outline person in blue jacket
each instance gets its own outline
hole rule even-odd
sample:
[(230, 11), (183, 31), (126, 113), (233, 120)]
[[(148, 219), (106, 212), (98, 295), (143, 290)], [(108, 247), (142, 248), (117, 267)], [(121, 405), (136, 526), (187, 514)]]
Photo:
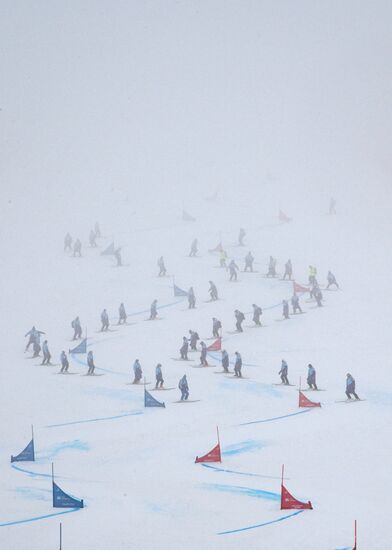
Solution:
[(302, 309), (299, 302), (299, 298), (295, 291), (291, 299), (291, 302), (293, 310), (293, 314), (296, 314), (299, 310), (299, 313), (303, 313)]
[(184, 375), (180, 380), (178, 386), (181, 392), (181, 401), (186, 400), (188, 399), (189, 395), (189, 388), (187, 380), (185, 373)]
[(89, 351), (87, 355), (87, 364), (89, 368), (88, 367), (87, 375), (94, 375), (95, 366), (94, 361), (93, 352), (91, 351)]
[(316, 372), (314, 368), (311, 364), (308, 364), (307, 382), (309, 389), (318, 390), (316, 383)]
[(182, 345), (180, 349), (180, 355), (181, 359), (186, 360), (188, 360), (188, 351), (189, 345), (188, 340), (184, 335)]
[(162, 371), (162, 365), (159, 363), (158, 363), (155, 370), (156, 374), (156, 383), (155, 388), (157, 389), (158, 387), (162, 388), (163, 386), (164, 381)]
[(355, 391), (355, 387), (356, 385), (355, 380), (351, 374), (347, 372), (346, 379), (346, 392), (345, 392), (348, 399), (350, 400), (352, 399), (351, 395), (353, 395), (354, 396), (356, 400), (361, 400)]
[(289, 385), (288, 374), (288, 366), (287, 362), (283, 359), (282, 358), (281, 367), (281, 368), (278, 374), (279, 374), (281, 378), (282, 384)]
[(221, 360), (223, 369), (225, 373), (229, 373), (229, 356), (226, 350), (222, 350), (222, 356)]
[(69, 364), (69, 362), (66, 354), (64, 350), (61, 353), (60, 357), (61, 367), (60, 373), (62, 373), (63, 374), (68, 372)]
[(101, 324), (102, 322), (101, 332), (106, 331), (108, 331), (109, 327), (109, 318), (106, 309), (104, 309), (101, 314)]
[(119, 318), (118, 325), (127, 323), (127, 316), (124, 304), (122, 303), (121, 302), (119, 309)]
[(202, 341), (200, 342), (201, 350), (200, 363), (203, 367), (204, 366), (208, 367), (207, 356), (207, 348), (206, 344)]
[(29, 336), (29, 339), (25, 349), (25, 352), (27, 352), (31, 344), (34, 348), (34, 343), (36, 343), (40, 344), (40, 340), (41, 334), (46, 334), (42, 331), (38, 331), (33, 325), (32, 329), (25, 334), (25, 337)]
[(134, 377), (133, 384), (135, 384), (139, 383), (142, 377), (142, 369), (140, 363), (138, 359), (136, 359), (133, 366), (134, 373)]
[(43, 355), (42, 365), (50, 365), (51, 354), (50, 353), (47, 340), (44, 340), (42, 347)]
[(236, 350), (235, 355), (234, 372), (234, 376), (237, 377), (242, 378), (242, 358), (239, 352), (237, 351)]

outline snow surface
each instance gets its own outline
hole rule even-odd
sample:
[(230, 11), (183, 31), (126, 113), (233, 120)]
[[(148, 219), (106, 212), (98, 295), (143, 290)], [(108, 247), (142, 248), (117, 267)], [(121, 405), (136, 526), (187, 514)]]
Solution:
[[(390, 162), (386, 139), (390, 121), (377, 100), (388, 83), (379, 76), (384, 42), (384, 2), (369, 19), (370, 3), (364, 3), (352, 28), (348, 1), (342, 13), (302, 2), (298, 15), (284, 2), (264, 10), (257, 3), (200, 5), (170, 2), (169, 18), (164, 5), (116, 4), (111, 12), (105, 3), (68, 4), (63, 10), (43, 2), (37, 11), (29, 4), (3, 4), (12, 30), (5, 35), (9, 54), (2, 63), (8, 77), (2, 102), (1, 303), (2, 315), (0, 449), (0, 549), (57, 549), (59, 521), (63, 523), (63, 548), (169, 550), (179, 548), (290, 550), (334, 550), (353, 547), (353, 520), (358, 520), (359, 549), (386, 550), (391, 547), (389, 525), (392, 391), (390, 353)], [(281, 300), (292, 296), (291, 282), (263, 278), (270, 254), (277, 257), (279, 274), (290, 257), (297, 282), (306, 284), (309, 264), (316, 266), (322, 286), (330, 268), (342, 286), (340, 291), (325, 292), (323, 309), (301, 297), (304, 314), (281, 322)], [(208, 356), (217, 369), (194, 369), (199, 354), (191, 353), (189, 364), (172, 361), (189, 329), (197, 330), (202, 340), (211, 337), (213, 315), (222, 320), (224, 349), (242, 353), (244, 381), (219, 376), (219, 353)], [(102, 377), (85, 377), (85, 356), (73, 356), (69, 364), (74, 376), (57, 376), (58, 366), (43, 366), (24, 351), (24, 333), (34, 325), (45, 332), (54, 361), (73, 345), (71, 321), (78, 314)], [(129, 385), (134, 358), (139, 358), (147, 381), (153, 382), (155, 365), (162, 362), (165, 385), (176, 389), (152, 395), (166, 402), (166, 408), (143, 408), (143, 387)], [(243, 269), (245, 253), (252, 251), (258, 273), (240, 273), (238, 283), (230, 283), (216, 256), (207, 252), (220, 242)], [(59, 487), (85, 502), (85, 509), (53, 517), (50, 472), (53, 461)], [(299, 410), (297, 385), (310, 361), (316, 368), (318, 385), (327, 391), (305, 395), (322, 403), (322, 409)], [(312, 501), (314, 511), (280, 511), (280, 471), (285, 463), (287, 489), (299, 499)], [(345, 70), (345, 61), (334, 67), (336, 39), (348, 61), (352, 46), (356, 54), (338, 94), (325, 87), (326, 76)], [(293, 94), (290, 105), (280, 76), (269, 56), (283, 35), (288, 42), (275, 54), (283, 61)], [(30, 424), (34, 425), (37, 462), (10, 464), (10, 455), (19, 453), (30, 440)], [(223, 464), (195, 465), (194, 459), (214, 447), (219, 425)], [(354, 375), (362, 403), (343, 404), (346, 372)], [(62, 250), (66, 231), (83, 241), (83, 258), (73, 258)], [(188, 311), (186, 299), (173, 297), (173, 275), (179, 288), (195, 287), (198, 308)], [(112, 240), (122, 248), (124, 267), (116, 268), (114, 257), (99, 254)], [(187, 373), (192, 403), (179, 404), (178, 379)], [(276, 387), (282, 357), (288, 362), (291, 388)], [(103, 235), (96, 250), (88, 247), (88, 233), (98, 219)], [(253, 302), (263, 307), (262, 328), (249, 328)], [(310, 82), (303, 78), (316, 64), (320, 53), (326, 75)], [(233, 334), (235, 308), (247, 312), (243, 334)], [(109, 310), (112, 332), (99, 334), (101, 309)], [(119, 302), (126, 304), (130, 325), (116, 327)], [(221, 300), (208, 304), (208, 280), (216, 282)], [(147, 322), (150, 304), (157, 298), (161, 320)], [(157, 258), (163, 254), (170, 277), (158, 278)], [(272, 89), (263, 91), (251, 78), (261, 81), (265, 69)], [(330, 195), (337, 198), (337, 216), (327, 215)], [(240, 226), (246, 228), (245, 247), (235, 246)], [(187, 257), (194, 237), (199, 241), (199, 257)], [(290, 224), (278, 223), (279, 208), (294, 219)], [(232, 66), (233, 76), (219, 74), (220, 62)], [(182, 208), (196, 218), (196, 222), (182, 222)], [(372, 39), (367, 50), (362, 39), (365, 30)], [(363, 112), (368, 131), (359, 132)], [(256, 46), (262, 58), (248, 57)], [(205, 200), (218, 190), (216, 201)]]

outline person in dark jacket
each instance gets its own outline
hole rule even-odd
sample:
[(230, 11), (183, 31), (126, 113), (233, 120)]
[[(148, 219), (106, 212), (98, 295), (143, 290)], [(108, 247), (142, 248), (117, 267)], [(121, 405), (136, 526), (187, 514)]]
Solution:
[(256, 326), (261, 326), (260, 318), (262, 314), (262, 308), (255, 304), (252, 304), (253, 310), (253, 320)]
[(318, 390), (316, 383), (316, 372), (314, 368), (311, 364), (308, 364), (307, 384), (308, 384), (309, 389)]
[(41, 364), (44, 365), (50, 365), (51, 356), (48, 345), (48, 341), (46, 339), (43, 343), (42, 349), (43, 353), (43, 359)]
[(191, 248), (189, 255), (191, 257), (196, 257), (198, 250), (198, 241), (196, 238), (192, 241)]
[(328, 271), (327, 280), (328, 280), (328, 284), (326, 288), (329, 289), (330, 286), (335, 285), (338, 290), (339, 288), (339, 286), (334, 275), (331, 271)]
[(282, 302), (283, 310), (283, 316), (285, 319), (289, 319), (289, 305), (287, 300), (283, 300)]
[(209, 291), (211, 301), (214, 301), (218, 300), (218, 293), (216, 285), (211, 281), (209, 281), (210, 286)]
[(287, 362), (283, 359), (282, 358), (281, 368), (278, 374), (279, 374), (281, 378), (282, 384), (289, 385), (288, 374), (288, 367)]
[(253, 272), (253, 266), (254, 258), (250, 251), (249, 251), (247, 255), (245, 257), (245, 263), (244, 272), (247, 272), (249, 268), (250, 272)]
[(155, 320), (157, 317), (157, 299), (154, 299), (150, 307), (150, 320)]
[(89, 351), (87, 356), (87, 360), (88, 370), (87, 375), (94, 375), (95, 367), (93, 353), (92, 351)]
[(318, 307), (322, 307), (324, 305), (322, 304), (323, 296), (321, 290), (318, 286), (317, 289), (315, 291), (314, 297), (315, 297), (317, 304)]
[(224, 372), (229, 373), (229, 356), (226, 350), (222, 350), (222, 357), (221, 359), (222, 365)]
[(162, 366), (159, 362), (156, 367), (156, 383), (155, 388), (157, 389), (158, 387), (162, 388), (163, 386), (164, 381), (162, 371)]
[(277, 260), (270, 256), (268, 268), (268, 271), (266, 276), (269, 277), (275, 278), (276, 276), (276, 266)]
[(235, 310), (236, 326), (236, 330), (239, 332), (243, 332), (242, 326), (242, 322), (243, 322), (245, 318), (244, 313), (238, 310)]
[(189, 395), (189, 388), (187, 380), (185, 373), (184, 375), (180, 380), (178, 386), (181, 392), (181, 401), (186, 400), (188, 399)]
[(286, 275), (290, 281), (292, 277), (292, 264), (290, 259), (286, 262), (285, 267), (285, 272), (283, 276), (283, 279), (286, 279)]
[(159, 270), (158, 277), (165, 276), (166, 274), (166, 269), (163, 256), (161, 256), (158, 260), (157, 264), (159, 268)]
[(68, 372), (69, 364), (69, 362), (66, 354), (64, 350), (61, 353), (60, 357), (61, 367), (60, 373), (62, 373), (63, 374)]
[(73, 250), (73, 255), (74, 257), (78, 255), (80, 257), (81, 257), (82, 245), (81, 240), (77, 238), (74, 243)]
[(201, 349), (200, 364), (203, 366), (208, 367), (207, 356), (207, 348), (206, 344), (202, 341), (200, 343)]
[(234, 376), (236, 377), (238, 377), (242, 378), (242, 359), (240, 354), (237, 350), (235, 353)]
[(127, 323), (127, 316), (124, 304), (122, 303), (121, 302), (119, 309), (119, 318), (118, 325)]
[(142, 378), (142, 369), (140, 363), (138, 359), (136, 359), (133, 366), (134, 376), (133, 384), (135, 384), (139, 383)]
[(356, 385), (355, 380), (351, 374), (347, 372), (346, 379), (346, 392), (345, 392), (348, 399), (350, 400), (352, 399), (352, 395), (354, 396), (356, 400), (361, 400), (355, 391)]
[(213, 316), (212, 322), (213, 320), (212, 333), (214, 338), (219, 338), (220, 336), (220, 331), (222, 327), (221, 321), (214, 317)]
[(180, 349), (180, 351), (181, 359), (186, 360), (188, 360), (188, 350), (189, 346), (187, 338), (184, 335), (183, 339), (183, 343)]
[(108, 331), (109, 327), (109, 318), (106, 309), (104, 309), (101, 314), (101, 324), (102, 322), (101, 332), (106, 331)]
[(299, 311), (300, 313), (304, 313), (303, 312), (299, 303), (299, 298), (297, 294), (295, 293), (294, 293), (291, 299), (291, 302), (293, 310), (293, 314), (295, 314)]
[(230, 281), (237, 281), (237, 272), (239, 268), (238, 267), (234, 260), (232, 259), (229, 264), (228, 268), (230, 276)]
[(78, 315), (71, 323), (72, 328), (74, 329), (74, 333), (73, 340), (80, 339), (82, 336), (82, 329), (80, 321)]
[(188, 293), (188, 307), (189, 309), (193, 309), (195, 308), (196, 300), (195, 294), (192, 286), (189, 290)]
[(189, 337), (190, 347), (192, 351), (197, 351), (197, 343), (200, 338), (199, 337), (198, 333), (195, 331), (189, 330), (190, 338)]

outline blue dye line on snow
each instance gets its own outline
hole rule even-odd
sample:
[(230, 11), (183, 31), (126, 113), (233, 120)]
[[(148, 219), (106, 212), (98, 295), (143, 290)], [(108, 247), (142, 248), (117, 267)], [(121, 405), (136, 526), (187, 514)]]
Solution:
[(9, 522), (4, 523), (0, 523), (0, 527), (8, 526), (26, 523), (36, 521), (42, 520), (61, 515), (79, 511), (81, 509), (79, 508), (72, 508), (72, 509), (60, 512), (58, 512), (41, 516), (20, 520), (16, 520)]
[(218, 491), (222, 492), (238, 494), (252, 497), (260, 499), (267, 500), (280, 501), (282, 495), (268, 491), (250, 488), (246, 487), (226, 485), (216, 484), (203, 484), (202, 487), (209, 489)]
[(226, 450), (222, 450), (222, 455), (227, 456), (232, 456), (260, 449), (266, 445), (262, 441), (248, 440), (242, 442), (225, 447)]
[(49, 478), (53, 477), (49, 474), (39, 473), (28, 470), (25, 469), (15, 465), (16, 464), (12, 464), (11, 467), (16, 470), (27, 474), (31, 476), (32, 477), (40, 477)]
[(124, 414), (106, 417), (102, 417), (98, 418), (84, 420), (74, 421), (45, 426), (45, 428), (52, 428), (65, 426), (78, 424), (94, 422), (117, 419), (129, 416), (131, 416), (140, 415), (144, 413), (140, 411), (136, 411), (134, 412), (126, 413)]
[(240, 532), (254, 529), (277, 523), (298, 515), (304, 512), (304, 510), (299, 510), (295, 512), (270, 521), (263, 523), (236, 529), (232, 530), (225, 531), (217, 533), (219, 535), (224, 535), (236, 533)]
[(299, 411), (295, 413), (291, 413), (287, 415), (280, 416), (267, 419), (248, 422), (239, 424), (238, 426), (243, 426), (261, 423), (265, 423), (274, 421), (295, 416), (306, 413), (311, 412), (312, 409), (309, 408), (302, 411)]
[(207, 468), (211, 469), (215, 471), (227, 473), (252, 477), (258, 477), (268, 479), (281, 479), (281, 477), (273, 476), (268, 476), (259, 474), (251, 473), (247, 473), (238, 471), (234, 471), (217, 467), (215, 466), (209, 465), (211, 464), (202, 463), (201, 465), (206, 468)]

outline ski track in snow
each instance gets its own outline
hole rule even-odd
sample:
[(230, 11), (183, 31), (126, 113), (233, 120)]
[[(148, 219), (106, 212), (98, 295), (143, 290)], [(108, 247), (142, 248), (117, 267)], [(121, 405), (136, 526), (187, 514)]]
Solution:
[(74, 508), (60, 512), (53, 513), (49, 514), (25, 519), (17, 520), (9, 521), (11, 522), (0, 523), (0, 527), (2, 527), (22, 524), (31, 522), (38, 521), (50, 518), (57, 516), (79, 511), (82, 508)]
[(266, 479), (270, 479), (281, 480), (281, 477), (273, 476), (269, 476), (260, 474), (244, 472), (236, 471), (222, 468), (205, 463), (200, 464), (206, 468), (211, 469), (217, 472), (227, 473), (236, 475), (240, 475), (252, 477), (258, 477)]
[(217, 535), (224, 535), (233, 534), (262, 527), (277, 523), (298, 515), (304, 512), (304, 510), (299, 510), (295, 512), (270, 521), (260, 524), (253, 525), (241, 528), (233, 529), (234, 530), (229, 530), (217, 533)]

